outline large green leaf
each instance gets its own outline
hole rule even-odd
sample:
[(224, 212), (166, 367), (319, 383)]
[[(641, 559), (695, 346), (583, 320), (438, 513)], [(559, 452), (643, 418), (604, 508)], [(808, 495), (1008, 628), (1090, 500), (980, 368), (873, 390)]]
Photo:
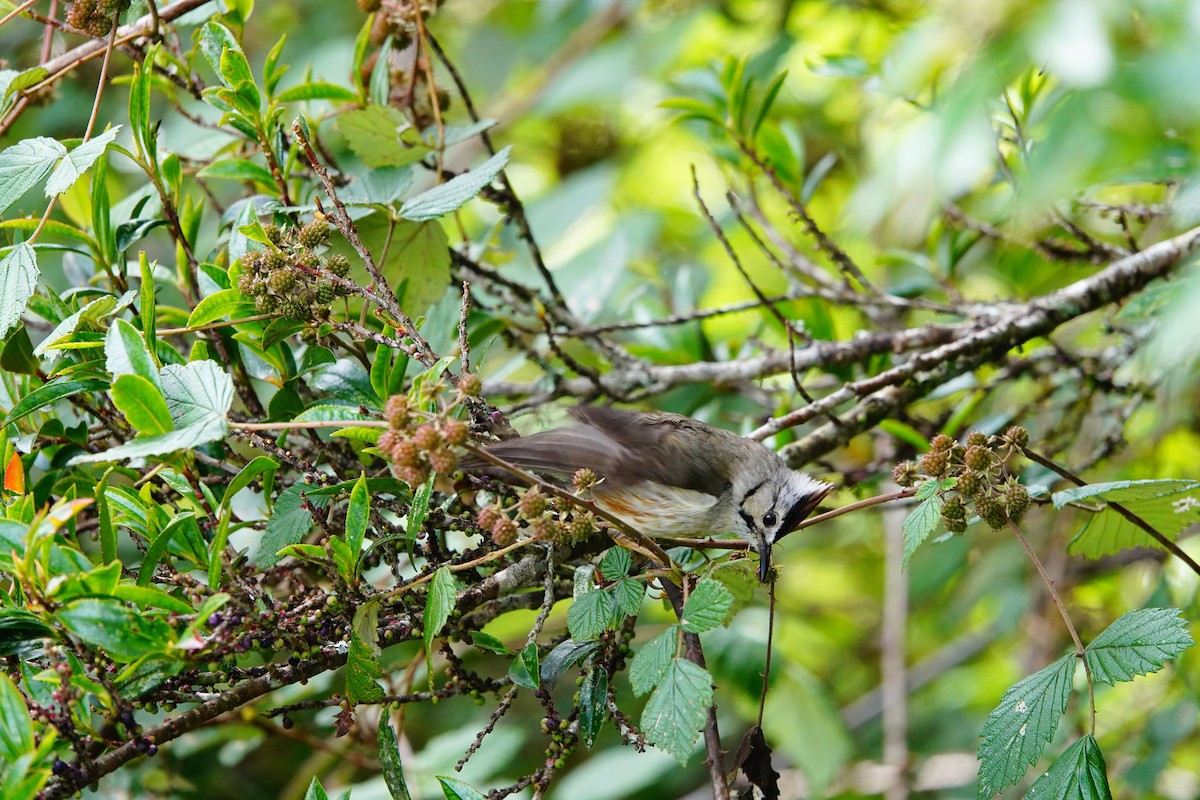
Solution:
[[(1200, 521), (1200, 482), (1186, 480), (1153, 480), (1125, 481), (1089, 485), (1055, 493), (1052, 498), (1056, 508), (1061, 508), (1072, 502), (1087, 500), (1118, 503), (1141, 518), (1165, 536), (1172, 537)], [(1069, 545), (1069, 552), (1096, 558), (1136, 546), (1144, 546), (1162, 549), (1155, 539), (1107, 505), (1098, 513), (1092, 515)]]
[(415, 317), (423, 314), (444, 295), (451, 279), (449, 241), (440, 223), (402, 221), (396, 224), (386, 260), (381, 266), (382, 274), (395, 289), (404, 310), (411, 316)]
[(71, 602), (55, 614), (58, 620), (73, 634), (86, 643), (100, 648), (117, 661), (130, 662), (148, 654), (161, 652), (171, 643), (172, 629), (160, 617), (148, 615), (114, 599), (86, 598)]
[(658, 685), (669, 668), (678, 648), (678, 626), (672, 625), (645, 643), (634, 656), (630, 666), (629, 677), (635, 696), (645, 695)]
[(104, 153), (108, 146), (114, 140), (122, 125), (117, 125), (77, 146), (62, 158), (48, 180), (45, 189), (46, 197), (52, 197), (67, 191)]
[(706, 670), (690, 661), (680, 658), (672, 662), (664, 677), (647, 702), (641, 720), (641, 726), (648, 742), (671, 755), (682, 764), (686, 763), (704, 725), (707, 710), (712, 704), (713, 695), (712, 678)]
[(365, 108), (352, 110), (340, 114), (337, 119), (337, 127), (354, 153), (370, 168), (401, 167), (420, 161), (430, 151), (418, 142), (418, 138), (401, 112), (394, 107), (372, 104)]
[(980, 799), (989, 798), (1020, 779), (1031, 764), (1035, 763), (1053, 735), (1070, 696), (1072, 679), (1078, 658), (1072, 653), (1022, 680), (1008, 690), (997, 707), (990, 714), (981, 733), (982, 739), (978, 752), (979, 768), (977, 795)]
[(75, 380), (59, 378), (41, 386), (21, 398), (13, 407), (0, 425), (1, 428), (15, 422), (36, 411), (69, 396), (82, 393), (104, 391), (110, 384), (105, 380), (97, 379)]
[(572, 638), (577, 641), (583, 641), (599, 637), (601, 633), (613, 625), (615, 614), (615, 602), (610, 592), (595, 589), (577, 596), (568, 611), (567, 624)]
[(1091, 735), (1087, 735), (1072, 744), (1034, 784), (1024, 796), (1024, 800), (1111, 800), (1111, 792), (1109, 787), (1104, 759), (1097, 743)]
[(508, 163), (511, 150), (511, 145), (498, 152), (484, 163), (472, 171), (459, 174), (450, 180), (431, 189), (404, 203), (398, 213), (400, 217), (414, 221), (432, 220), (455, 211), (489, 185)]
[(0, 215), (4, 212), (27, 191), (37, 184), (51, 172), (59, 159), (67, 153), (67, 148), (54, 139), (43, 137), (36, 137), (20, 141), (0, 152)]
[(6, 763), (12, 764), (32, 751), (34, 747), (34, 741), (31, 718), (22, 694), (7, 674), (0, 673), (0, 755)]
[(379, 601), (373, 600), (360, 605), (355, 611), (351, 627), (351, 637), (346, 668), (346, 700), (352, 705), (360, 703), (379, 703), (386, 695), (377, 680), (384, 676), (380, 660), (381, 650), (378, 644), (378, 627)]
[(110, 389), (114, 405), (122, 412), (129, 423), (139, 434), (154, 435), (162, 434), (173, 430), (174, 426), (167, 404), (159, 389), (148, 380), (138, 375), (126, 374), (118, 376)]
[(286, 489), (275, 502), (256, 556), (256, 565), (261, 569), (276, 564), (279, 559), (279, 551), (302, 540), (312, 527), (313, 520), (310, 511), (304, 506), (304, 499), (318, 508), (323, 507), (329, 502), (328, 497), (304, 493), (304, 484), (296, 483)]
[(25, 309), (26, 305), (36, 289), (39, 272), (35, 250), (28, 244), (23, 242), (17, 245), (0, 260), (0, 337), (5, 336), (10, 328), (16, 325)]
[(721, 625), (733, 604), (733, 594), (720, 582), (711, 578), (705, 578), (700, 580), (690, 594), (684, 606), (680, 622), (684, 630), (690, 633), (698, 633), (710, 630)]
[(1097, 680), (1110, 684), (1120, 681), (1130, 681), (1136, 676), (1152, 673), (1162, 668), (1164, 661), (1176, 657), (1194, 643), (1179, 609), (1159, 608), (1148, 608), (1128, 612), (1116, 620), (1086, 647), (1085, 657), (1092, 676)]
[(396, 734), (390, 723), (385, 719), (379, 724), (377, 734), (377, 746), (380, 765), (388, 790), (393, 800), (411, 800), (411, 796), (407, 787), (402, 767)]
[(106, 369), (115, 377), (128, 374), (140, 376), (150, 382), (156, 387), (161, 387), (158, 366), (152, 357), (141, 332), (130, 323), (122, 319), (116, 319), (110, 327), (105, 339)]

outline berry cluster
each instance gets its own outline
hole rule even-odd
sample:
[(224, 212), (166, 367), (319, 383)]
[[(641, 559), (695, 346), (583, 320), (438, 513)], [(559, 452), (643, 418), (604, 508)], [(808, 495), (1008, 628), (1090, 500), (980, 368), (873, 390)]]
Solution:
[(376, 447), (390, 458), (392, 471), (399, 478), (411, 486), (423, 485), (431, 472), (443, 476), (450, 476), (457, 466), (458, 458), (454, 448), (467, 442), (470, 431), (466, 422), (451, 418), (436, 418), (423, 422), (418, 421), (406, 395), (393, 395), (385, 405), (385, 415), (390, 427), (379, 437)]
[(294, 320), (322, 320), (328, 318), (332, 300), (349, 294), (347, 287), (335, 283), (330, 276), (344, 278), (350, 273), (350, 262), (345, 256), (337, 253), (318, 255), (316, 249), (326, 244), (329, 234), (329, 224), (315, 219), (301, 227), (291, 226), (283, 228), (273, 225), (264, 226), (271, 246), (267, 249), (248, 252), (241, 260), (242, 272), (238, 279), (238, 289), (243, 295), (253, 298), (257, 312), (265, 314), (277, 313)]
[(105, 36), (111, 31), (115, 16), (120, 13), (124, 13), (130, 6), (132, 0), (74, 0), (67, 14), (67, 22), (74, 28), (87, 33), (94, 37)]
[[(501, 498), (479, 510), (476, 521), (482, 529), (490, 532), (495, 545), (506, 546), (515, 542), (521, 529), (531, 538), (563, 544), (573, 544), (588, 538), (597, 531), (596, 519), (590, 512), (584, 511), (559, 498), (547, 496), (537, 485), (523, 493), (515, 504), (506, 508)], [(578, 492), (596, 483), (591, 470), (581, 470), (575, 476), (574, 487)]]
[(1013, 426), (1000, 436), (989, 437), (979, 432), (971, 432), (964, 445), (943, 434), (932, 437), (929, 451), (916, 463), (908, 461), (899, 464), (893, 471), (892, 477), (900, 486), (911, 486), (922, 480), (955, 478), (954, 486), (942, 492), (942, 519), (948, 530), (954, 533), (962, 533), (967, 527), (969, 503), (974, 512), (993, 529), (1004, 527), (1009, 520), (1017, 521), (1030, 506), (1029, 492), (1006, 468), (1008, 459), (1028, 444), (1029, 438), (1026, 428)]

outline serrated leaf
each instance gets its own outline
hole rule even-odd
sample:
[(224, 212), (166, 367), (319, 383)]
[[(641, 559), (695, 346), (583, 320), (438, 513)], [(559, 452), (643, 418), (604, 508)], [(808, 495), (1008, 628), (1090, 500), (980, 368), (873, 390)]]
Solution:
[(148, 380), (139, 375), (124, 374), (117, 377), (111, 388), (111, 394), (114, 405), (122, 412), (128, 422), (139, 434), (154, 435), (162, 434), (173, 430), (174, 426), (166, 401), (159, 389)]
[(421, 221), (434, 219), (455, 211), (489, 185), (508, 163), (511, 150), (511, 145), (499, 151), (476, 169), (459, 175), (405, 202), (398, 213), (400, 217), (414, 221)]
[(352, 110), (339, 115), (336, 124), (350, 147), (366, 166), (371, 168), (407, 166), (421, 160), (429, 152), (428, 148), (415, 144), (415, 133), (412, 141), (402, 142), (402, 134), (409, 126), (403, 114), (391, 106), (371, 104), (365, 108)]
[(72, 380), (60, 378), (43, 385), (21, 398), (13, 407), (0, 424), (0, 429), (13, 423), (44, 407), (75, 394), (104, 391), (110, 385), (107, 381), (98, 379), (80, 380)]
[(80, 144), (63, 157), (50, 176), (45, 187), (45, 196), (49, 198), (67, 191), (104, 153), (108, 146), (114, 139), (122, 126), (118, 125), (89, 140)]
[(431, 651), (432, 643), (445, 625), (454, 607), (456, 593), (458, 588), (457, 581), (448, 567), (441, 567), (434, 574), (429, 583), (424, 615), (422, 620), (423, 634), (427, 654)]
[[(1092, 499), (1110, 503), (1120, 503), (1165, 536), (1172, 537), (1200, 521), (1200, 482), (1181, 480), (1148, 480), (1094, 484), (1053, 494), (1052, 498), (1057, 508), (1077, 500)], [(1143, 546), (1164, 549), (1155, 539), (1111, 508), (1107, 507), (1092, 515), (1067, 547), (1070, 553), (1097, 558), (1137, 546)]]
[(181, 429), (192, 425), (220, 423), (222, 428), (232, 403), (234, 390), (231, 377), (215, 361), (203, 360), (180, 365), (174, 364), (164, 367), (160, 374), (161, 386), (176, 427)]
[(602, 728), (607, 715), (608, 679), (608, 672), (603, 666), (595, 665), (585, 677), (579, 691), (579, 717), (580, 733), (586, 746), (590, 748)]
[(648, 700), (641, 719), (641, 726), (648, 742), (672, 756), (681, 764), (686, 764), (704, 725), (707, 709), (712, 705), (713, 693), (711, 676), (705, 669), (684, 658), (672, 661), (664, 677)]
[(532, 641), (518, 652), (508, 672), (508, 676), (514, 685), (529, 689), (537, 689), (539, 685), (539, 671), (537, 645)]
[(1200, 483), (1191, 480), (1175, 479), (1148, 479), (1146, 480), (1129, 480), (1086, 485), (1052, 493), (1051, 498), (1055, 510), (1059, 510), (1071, 503), (1091, 498), (1124, 504), (1134, 501), (1148, 499), (1196, 488), (1200, 488)]
[(1134, 677), (1155, 672), (1163, 667), (1163, 662), (1176, 657), (1194, 643), (1179, 609), (1161, 608), (1149, 608), (1127, 612), (1112, 623), (1086, 647), (1085, 657), (1092, 676), (1097, 680), (1110, 684), (1120, 681), (1131, 681)]
[(599, 647), (599, 642), (594, 640), (581, 642), (577, 642), (572, 639), (566, 639), (555, 647), (542, 661), (540, 670), (542, 683), (551, 688), (570, 667), (584, 660)]
[(52, 171), (58, 160), (67, 154), (67, 149), (56, 140), (45, 137), (35, 137), (20, 141), (0, 152), (0, 215), (4, 212), (27, 191), (36, 185)]
[(606, 551), (600, 563), (600, 571), (605, 580), (611, 582), (619, 579), (628, 576), (632, 568), (632, 557), (628, 550), (622, 547), (615, 546)]
[(646, 694), (659, 684), (674, 659), (678, 646), (678, 627), (673, 625), (651, 639), (638, 650), (630, 664), (629, 677), (635, 695), (639, 697)]
[(1097, 743), (1091, 735), (1087, 735), (1072, 744), (1034, 784), (1024, 796), (1024, 800), (1111, 800), (1111, 792), (1108, 783), (1104, 759)]
[(377, 680), (384, 676), (380, 660), (381, 650), (378, 644), (378, 626), (379, 600), (371, 600), (357, 607), (352, 620), (351, 636), (346, 665), (346, 697), (351, 706), (361, 703), (379, 703), (386, 695)]
[(378, 726), (377, 739), (377, 746), (381, 770), (388, 790), (393, 800), (411, 800), (411, 796), (406, 785), (395, 731), (390, 723), (385, 720)]
[[(277, 552), (289, 546), (300, 542), (311, 528), (313, 521), (310, 511), (303, 504), (303, 485), (298, 483), (287, 488), (275, 502), (256, 556), (255, 565), (261, 569), (276, 564), (280, 557)], [(308, 495), (309, 502), (316, 507), (323, 507), (328, 501), (328, 497), (313, 495)]]
[(603, 631), (612, 626), (614, 619), (615, 604), (610, 592), (595, 590), (585, 593), (575, 599), (568, 610), (567, 623), (572, 638), (577, 641), (596, 639)]
[(1078, 657), (1070, 654), (1020, 681), (1005, 693), (999, 705), (990, 714), (981, 733), (982, 739), (978, 752), (979, 763), (978, 798), (989, 798), (1020, 779), (1031, 764), (1035, 763), (1053, 735), (1070, 696), (1072, 679)]
[(486, 800), (485, 796), (468, 784), (458, 779), (444, 776), (435, 776), (441, 786), (445, 800)]
[(721, 582), (711, 578), (702, 578), (690, 594), (684, 606), (680, 622), (684, 630), (690, 633), (699, 633), (711, 630), (721, 625), (733, 603), (733, 595)]
[(412, 316), (423, 314), (444, 295), (451, 279), (449, 241), (440, 223), (401, 221), (394, 226), (386, 259), (379, 267), (390, 285), (395, 286), (402, 308)]
[(621, 578), (612, 586), (611, 590), (617, 611), (626, 616), (635, 616), (639, 613), (646, 587), (640, 582), (629, 578)]
[[(5, 336), (10, 329), (17, 324), (25, 310), (26, 305), (35, 292), (39, 275), (36, 253), (29, 244), (22, 242), (16, 246), (0, 260), (0, 337)], [(0, 185), (0, 193), (4, 189)]]
[(923, 500), (906, 518), (902, 524), (902, 531), (904, 535), (904, 552), (902, 567), (906, 567), (911, 556), (920, 545), (939, 524), (941, 520), (942, 501), (939, 495), (934, 494)]

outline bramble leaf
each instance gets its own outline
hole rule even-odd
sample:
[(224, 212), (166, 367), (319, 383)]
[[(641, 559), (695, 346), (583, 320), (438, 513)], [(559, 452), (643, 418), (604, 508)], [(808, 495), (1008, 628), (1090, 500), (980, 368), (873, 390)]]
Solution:
[(1194, 643), (1179, 609), (1149, 608), (1127, 612), (1112, 623), (1086, 647), (1085, 656), (1089, 669), (1096, 680), (1110, 684), (1120, 681), (1131, 681), (1134, 677), (1155, 672), (1163, 667), (1163, 662), (1176, 657)]

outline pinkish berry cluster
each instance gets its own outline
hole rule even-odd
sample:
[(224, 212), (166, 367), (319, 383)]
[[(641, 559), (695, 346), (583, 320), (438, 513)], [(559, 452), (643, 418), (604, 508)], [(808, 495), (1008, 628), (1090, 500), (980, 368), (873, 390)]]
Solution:
[(120, 13), (124, 13), (131, 5), (131, 0), (74, 0), (67, 14), (67, 22), (76, 29), (87, 33), (94, 37), (106, 36), (112, 29), (114, 16)]
[(942, 490), (942, 519), (948, 530), (956, 534), (966, 530), (969, 505), (976, 515), (994, 529), (1006, 526), (1010, 520), (1017, 521), (1028, 509), (1031, 502), (1028, 490), (1007, 472), (1007, 459), (1029, 444), (1028, 430), (1019, 426), (1012, 426), (1002, 435), (990, 438), (978, 431), (969, 433), (965, 446), (942, 434), (931, 438), (930, 449), (915, 463), (907, 461), (896, 466), (891, 475), (899, 486), (913, 486), (925, 480), (954, 478), (953, 487)]
[(349, 295), (349, 289), (337, 279), (345, 279), (350, 273), (350, 262), (344, 255), (337, 253), (318, 254), (315, 250), (327, 244), (330, 226), (322, 220), (314, 220), (302, 226), (279, 227), (274, 225), (264, 226), (270, 245), (267, 249), (248, 252), (242, 259), (238, 288), (243, 295), (253, 298), (257, 312), (265, 314), (276, 313), (294, 320), (323, 320), (328, 318), (331, 304), (335, 299)]
[(390, 427), (379, 437), (376, 447), (391, 460), (393, 473), (411, 486), (424, 483), (431, 473), (446, 476), (453, 474), (458, 464), (458, 456), (454, 448), (465, 443), (470, 436), (466, 423), (455, 419), (436, 419), (418, 424), (406, 395), (394, 395), (385, 402), (384, 415)]

